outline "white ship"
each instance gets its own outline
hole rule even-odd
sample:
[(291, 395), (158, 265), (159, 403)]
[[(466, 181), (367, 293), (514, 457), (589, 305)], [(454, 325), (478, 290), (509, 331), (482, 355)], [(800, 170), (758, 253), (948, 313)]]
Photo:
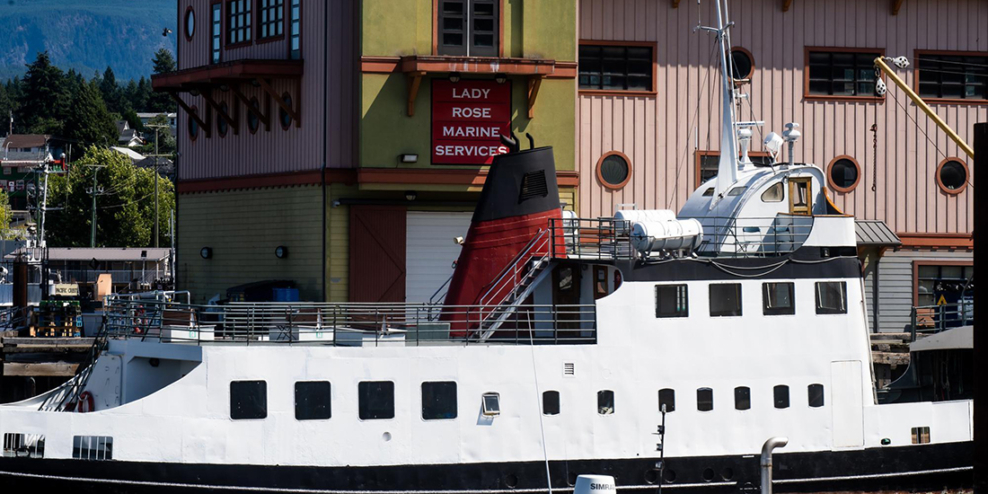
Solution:
[[(755, 166), (746, 157), (752, 122), (736, 122), (728, 58), (722, 55), (724, 132), (722, 151), (718, 176), (698, 188), (681, 211), (618, 211), (613, 218), (582, 219), (562, 214), (550, 148), (515, 151), (494, 160), (443, 304), (274, 303), (198, 306), (183, 302), (180, 292), (113, 298), (89, 366), (66, 385), (26, 401), (0, 406), (4, 453), (0, 460), (0, 482), (6, 487), (68, 487), (81, 492), (195, 491), (513, 493), (571, 490), (578, 473), (613, 475), (620, 490), (674, 489), (686, 492), (732, 492), (759, 487), (758, 453), (768, 437), (787, 436), (789, 444), (775, 452), (774, 484), (777, 491), (867, 490), (970, 485), (973, 461), (972, 400), (878, 404), (874, 388), (862, 275), (856, 253), (853, 217), (840, 213), (827, 198), (824, 173), (816, 166), (791, 162), (797, 125), (765, 145), (776, 151), (788, 140), (789, 157), (770, 166)], [(666, 410), (665, 463), (658, 469), (655, 430)], [(726, 15), (718, 12), (722, 54), (728, 45)]]

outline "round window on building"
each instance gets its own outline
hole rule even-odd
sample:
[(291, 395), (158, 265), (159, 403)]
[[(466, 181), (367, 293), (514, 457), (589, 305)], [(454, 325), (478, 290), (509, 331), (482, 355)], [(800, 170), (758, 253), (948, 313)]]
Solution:
[[(288, 130), (292, 123), (292, 117), (283, 107), (282, 109), (279, 104), (279, 116), (281, 124), (284, 130)], [(282, 99), (286, 106), (293, 109), (293, 104), (291, 96), (287, 93), (282, 94)]]
[[(247, 120), (249, 130), (252, 134), (256, 133), (259, 127), (260, 120), (257, 114), (253, 111), (248, 111)], [(250, 101), (250, 106), (259, 111), (260, 109), (259, 101), (256, 97), (252, 97)]]
[(750, 79), (753, 74), (754, 68), (754, 62), (751, 52), (744, 48), (736, 47), (731, 49), (731, 56), (733, 71), (733, 77), (735, 80)]
[(195, 105), (190, 109), (192, 110), (188, 118), (187, 129), (188, 127), (188, 134), (191, 141), (195, 141), (198, 136), (200, 131), (198, 121), (194, 118), (191, 117), (198, 114), (198, 109)]
[(630, 179), (631, 175), (631, 166), (630, 161), (627, 156), (622, 153), (616, 151), (612, 151), (602, 156), (598, 162), (596, 169), (597, 177), (601, 184), (610, 189), (618, 189), (623, 188)]
[[(221, 138), (227, 135), (229, 129), (229, 125), (227, 121), (223, 118), (217, 115), (217, 130)], [(220, 107), (225, 114), (229, 114), (229, 108), (227, 102), (221, 102)]]
[(859, 182), (861, 174), (858, 163), (852, 157), (844, 155), (834, 158), (829, 165), (828, 174), (831, 187), (836, 191), (846, 193), (854, 190)]
[(936, 181), (943, 192), (950, 194), (958, 194), (963, 191), (966, 187), (968, 179), (968, 168), (966, 163), (957, 158), (949, 158), (941, 162), (936, 173)]
[(193, 9), (190, 5), (186, 10), (185, 19), (185, 36), (190, 42), (195, 32), (195, 14)]

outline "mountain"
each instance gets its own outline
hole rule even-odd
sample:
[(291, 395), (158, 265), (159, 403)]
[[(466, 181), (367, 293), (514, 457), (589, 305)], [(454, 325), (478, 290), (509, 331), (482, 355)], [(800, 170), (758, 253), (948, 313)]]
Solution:
[[(63, 70), (74, 68), (87, 78), (91, 78), (98, 70), (101, 74), (108, 66), (112, 67), (118, 82), (150, 75), (152, 68), (151, 58), (159, 48), (167, 48), (175, 52), (175, 41), (180, 34), (176, 26), (177, 0), (0, 0), (0, 81), (24, 73), (26, 64), (32, 62), (38, 52), (47, 50), (53, 62)], [(161, 34), (166, 27), (173, 31), (166, 37)]]

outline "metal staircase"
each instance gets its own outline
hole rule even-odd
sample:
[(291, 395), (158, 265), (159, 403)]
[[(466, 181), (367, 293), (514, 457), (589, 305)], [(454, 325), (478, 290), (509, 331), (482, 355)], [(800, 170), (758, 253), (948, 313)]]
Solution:
[(479, 341), (487, 341), (529, 296), (537, 285), (551, 272), (551, 229), (541, 229), (538, 233), (508, 264), (487, 290), (478, 300), (482, 313), (480, 323), (474, 333)]
[(80, 364), (76, 375), (64, 384), (50, 393), (39, 407), (39, 411), (51, 411), (55, 412), (68, 411), (74, 411), (80, 395), (84, 390), (93, 371), (100, 355), (107, 347), (108, 333), (105, 315), (104, 320), (97, 335), (94, 340), (84, 361)]

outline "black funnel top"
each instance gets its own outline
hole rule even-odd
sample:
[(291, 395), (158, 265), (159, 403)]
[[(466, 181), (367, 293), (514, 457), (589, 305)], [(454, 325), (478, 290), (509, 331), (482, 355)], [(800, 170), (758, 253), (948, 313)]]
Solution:
[(472, 220), (474, 224), (511, 217), (534, 214), (560, 208), (558, 189), (553, 153), (550, 146), (495, 156)]

